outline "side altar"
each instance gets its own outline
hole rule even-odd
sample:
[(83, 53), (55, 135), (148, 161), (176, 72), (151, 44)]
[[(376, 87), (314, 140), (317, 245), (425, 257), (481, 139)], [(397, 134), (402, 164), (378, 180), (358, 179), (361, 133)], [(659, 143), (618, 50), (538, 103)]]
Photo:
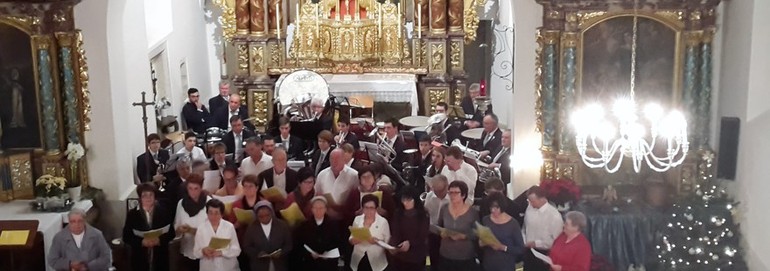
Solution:
[[(225, 45), (224, 50), (225, 65), (223, 77), (233, 80), (233, 85), (245, 99), (252, 116), (256, 118), (258, 127), (265, 129), (273, 113), (272, 105), (277, 81), (281, 76), (297, 70), (309, 70), (328, 75), (357, 74), (367, 77), (386, 76), (390, 74), (409, 74), (415, 76), (417, 99), (406, 100), (416, 109), (412, 113), (431, 114), (436, 103), (443, 102), (459, 105), (467, 87), (467, 80), (463, 57), (464, 43), (475, 39), (478, 25), (477, 8), (484, 4), (485, 0), (410, 0), (406, 1), (342, 0), (299, 0), (293, 4), (287, 0), (215, 0), (222, 11), (220, 18)], [(330, 92), (346, 92), (330, 85)], [(382, 88), (375, 91), (388, 91)]]
[(18, 199), (34, 199), (34, 181), (41, 175), (76, 177), (84, 187), (88, 185), (86, 159), (80, 159), (74, 167), (67, 166), (64, 151), (69, 143), (85, 145), (85, 131), (89, 130), (90, 114), (88, 71), (81, 33), (74, 25), (73, 7), (78, 1), (59, 1), (9, 2), (0, 2), (0, 81), (0, 124), (0, 202)]

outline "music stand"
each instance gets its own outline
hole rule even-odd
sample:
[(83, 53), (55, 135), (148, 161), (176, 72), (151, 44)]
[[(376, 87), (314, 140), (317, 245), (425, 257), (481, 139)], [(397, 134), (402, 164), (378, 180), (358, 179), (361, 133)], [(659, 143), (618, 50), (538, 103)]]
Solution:
[(19, 250), (27, 250), (32, 249), (35, 243), (39, 221), (35, 220), (11, 220), (7, 221), (0, 221), (0, 237), (6, 232), (13, 231), (27, 231), (27, 236), (24, 244), (10, 244), (6, 245), (0, 244), (0, 251), (7, 251), (10, 259), (6, 262), (10, 263), (10, 270), (17, 270), (14, 261), (16, 257), (15, 252)]
[(448, 118), (460, 118), (462, 119), (466, 118), (464, 111), (461, 106), (455, 105), (449, 105), (449, 108), (447, 108), (447, 112), (446, 114)]

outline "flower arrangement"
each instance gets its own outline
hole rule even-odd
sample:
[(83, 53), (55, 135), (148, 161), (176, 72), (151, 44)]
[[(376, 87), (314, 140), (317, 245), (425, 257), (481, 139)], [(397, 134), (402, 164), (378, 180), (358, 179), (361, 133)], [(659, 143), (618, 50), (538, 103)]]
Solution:
[(548, 199), (552, 202), (557, 206), (574, 203), (581, 198), (581, 192), (580, 188), (573, 180), (569, 179), (558, 179), (554, 180), (544, 180), (540, 182), (540, 187), (546, 191)]
[(85, 155), (85, 151), (82, 145), (78, 143), (69, 143), (65, 152), (68, 162), (69, 160), (70, 172), (70, 178), (67, 184), (68, 187), (75, 187), (80, 185), (79, 178), (78, 179), (79, 174), (78, 169), (78, 161)]
[(61, 196), (64, 192), (67, 181), (64, 177), (55, 177), (51, 175), (42, 175), (36, 180), (35, 185), (35, 191), (38, 197), (43, 197), (48, 198), (57, 197)]

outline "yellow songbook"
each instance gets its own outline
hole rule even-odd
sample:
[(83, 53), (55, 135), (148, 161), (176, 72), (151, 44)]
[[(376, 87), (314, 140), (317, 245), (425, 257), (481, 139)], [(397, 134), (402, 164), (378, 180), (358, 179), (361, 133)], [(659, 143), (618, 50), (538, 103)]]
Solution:
[(281, 215), (290, 227), (294, 227), (305, 221), (305, 217), (304, 214), (296, 202), (295, 202), (285, 209), (280, 211)]
[(266, 199), (271, 202), (280, 202), (284, 201), (286, 197), (286, 192), (281, 189), (277, 187), (273, 186), (273, 187), (266, 189), (260, 191), (261, 195)]
[(4, 230), (0, 235), (0, 246), (17, 245), (25, 245), (29, 236), (30, 230)]
[(363, 227), (349, 227), (349, 229), (351, 233), (351, 237), (358, 240), (363, 241), (367, 241), (372, 238), (369, 228)]
[(474, 231), (478, 236), (480, 241), (484, 244), (492, 246), (493, 245), (501, 245), (501, 242), (498, 240), (489, 227), (484, 226), (477, 222), (476, 223), (476, 228)]
[(229, 246), (231, 240), (229, 239), (220, 238), (212, 237), (208, 246), (208, 247), (216, 250), (221, 249), (223, 249)]
[(237, 219), (237, 222), (241, 224), (250, 224), (255, 218), (254, 212), (251, 210), (246, 210), (238, 208), (234, 208), (233, 210), (235, 215)]

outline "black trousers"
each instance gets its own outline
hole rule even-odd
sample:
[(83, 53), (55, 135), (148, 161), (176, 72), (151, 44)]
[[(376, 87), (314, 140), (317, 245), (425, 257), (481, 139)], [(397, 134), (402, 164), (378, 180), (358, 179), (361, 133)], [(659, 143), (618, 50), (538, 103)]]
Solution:
[(358, 271), (373, 271), (367, 255), (365, 254), (363, 258), (361, 260), (358, 265)]
[[(534, 256), (530, 249), (526, 249), (524, 254), (523, 265), (525, 271), (551, 271), (550, 266), (546, 263), (539, 259)], [(538, 251), (548, 256), (549, 251), (547, 250), (535, 249)]]
[(200, 269), (200, 260), (198, 259), (193, 260), (188, 258), (184, 256), (182, 256), (182, 270), (195, 271), (199, 271)]
[(436, 271), (441, 270), (440, 267), (441, 259), (440, 252), (441, 236), (434, 234), (429, 234), (428, 239), (429, 248), (430, 268), (431, 271)]

